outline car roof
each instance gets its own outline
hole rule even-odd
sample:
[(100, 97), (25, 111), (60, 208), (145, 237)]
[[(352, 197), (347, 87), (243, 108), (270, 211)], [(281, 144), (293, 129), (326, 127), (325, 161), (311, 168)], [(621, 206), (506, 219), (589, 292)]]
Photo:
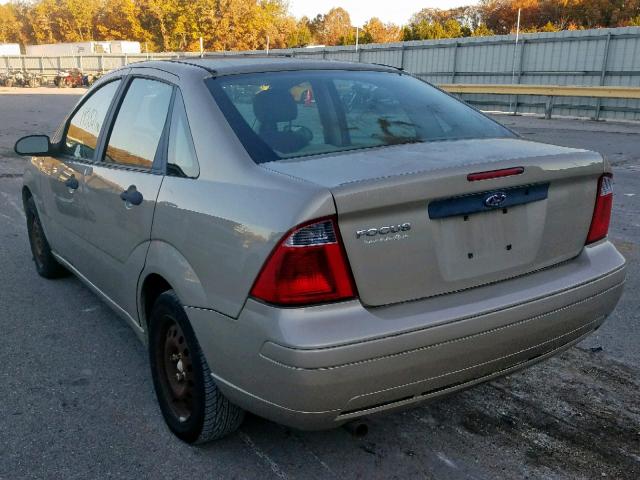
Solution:
[(210, 54), (202, 57), (196, 56), (187, 56), (169, 60), (161, 60), (141, 62), (129, 66), (138, 67), (159, 68), (169, 72), (179, 74), (189, 66), (202, 68), (215, 76), (231, 75), (235, 74), (299, 70), (367, 70), (399, 72), (397, 68), (391, 66), (363, 63), (327, 60), (298, 58), (272, 55), (232, 55)]

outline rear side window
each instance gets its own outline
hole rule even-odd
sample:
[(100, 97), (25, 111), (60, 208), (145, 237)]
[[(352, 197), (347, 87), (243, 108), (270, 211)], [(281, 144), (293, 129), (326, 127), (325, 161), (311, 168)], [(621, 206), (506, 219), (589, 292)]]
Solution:
[(94, 160), (94, 156), (99, 134), (102, 127), (108, 110), (121, 81), (115, 80), (101, 87), (92, 94), (76, 112), (70, 120), (63, 147), (63, 153), (74, 157), (81, 160)]
[(191, 133), (182, 97), (178, 90), (174, 102), (170, 131), (167, 158), (167, 174), (174, 176), (194, 178), (199, 177), (199, 167)]
[(151, 168), (153, 163), (164, 128), (172, 94), (173, 87), (162, 82), (140, 78), (136, 78), (131, 83), (117, 114), (109, 139), (104, 159), (105, 163), (112, 163), (140, 168)]
[(510, 131), (475, 110), (424, 82), (402, 73), (367, 71), (342, 71), (302, 70), (294, 72), (273, 72), (233, 75), (208, 80), (208, 86), (227, 119), (249, 153), (257, 163), (291, 158), (400, 144), (476, 138), (509, 137), (513, 135)]

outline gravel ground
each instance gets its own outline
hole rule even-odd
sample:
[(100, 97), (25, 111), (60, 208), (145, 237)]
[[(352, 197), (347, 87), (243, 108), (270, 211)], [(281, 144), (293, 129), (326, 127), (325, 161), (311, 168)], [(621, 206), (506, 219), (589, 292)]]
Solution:
[(0, 89), (0, 327), (3, 339), (0, 355), (0, 479), (35, 478), (325, 478), (434, 478), (443, 479), (548, 478), (553, 479), (640, 478), (640, 345), (640, 301), (636, 293), (640, 288), (640, 126), (634, 125), (502, 116), (496, 117), (530, 139), (603, 151), (614, 164), (616, 199), (611, 237), (630, 262), (626, 293), (614, 314), (595, 335), (561, 355), (528, 370), (401, 413), (371, 417), (369, 436), (356, 440), (343, 429), (316, 433), (298, 432), (252, 416), (235, 435), (214, 444), (192, 448), (175, 439), (166, 429), (154, 398), (145, 350), (128, 327), (74, 277), (50, 282), (37, 276), (32, 266), (19, 194), (24, 160), (13, 157), (12, 146), (18, 136), (29, 133), (51, 133), (78, 98), (75, 90), (35, 89)]

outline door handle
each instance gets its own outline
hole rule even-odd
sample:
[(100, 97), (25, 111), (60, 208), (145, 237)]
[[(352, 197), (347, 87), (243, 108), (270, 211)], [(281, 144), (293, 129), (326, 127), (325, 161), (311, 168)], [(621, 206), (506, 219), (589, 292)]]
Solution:
[(143, 200), (143, 196), (137, 189), (135, 185), (130, 185), (128, 189), (124, 191), (120, 194), (120, 198), (128, 205), (126, 206), (133, 205), (140, 205)]
[(78, 189), (79, 185), (79, 183), (77, 179), (73, 175), (65, 181), (65, 186), (72, 190), (74, 190)]

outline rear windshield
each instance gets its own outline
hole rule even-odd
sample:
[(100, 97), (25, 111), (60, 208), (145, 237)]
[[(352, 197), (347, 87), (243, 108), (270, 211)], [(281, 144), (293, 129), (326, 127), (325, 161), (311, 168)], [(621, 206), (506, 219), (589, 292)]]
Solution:
[(316, 70), (303, 70), (292, 72), (274, 72), (232, 75), (208, 80), (209, 88), (233, 129), (255, 162), (260, 163), (278, 160), (400, 144), (478, 138), (512, 137), (510, 131), (473, 109), (424, 82), (402, 73), (368, 71)]

